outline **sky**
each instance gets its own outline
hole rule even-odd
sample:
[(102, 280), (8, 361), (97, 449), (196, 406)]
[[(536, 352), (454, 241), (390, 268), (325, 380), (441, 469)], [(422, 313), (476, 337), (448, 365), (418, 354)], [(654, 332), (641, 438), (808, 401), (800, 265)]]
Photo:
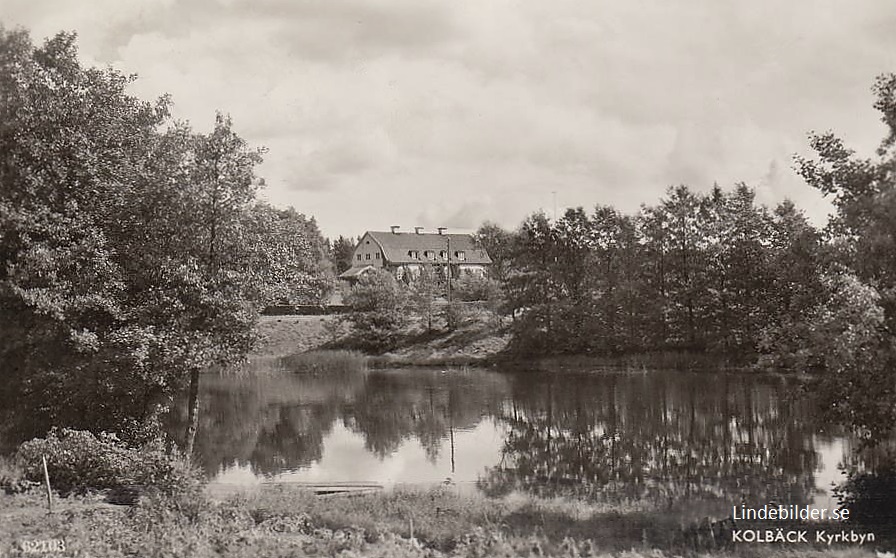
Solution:
[(832, 206), (793, 172), (793, 154), (808, 154), (807, 133), (833, 130), (861, 155), (871, 156), (886, 131), (873, 107), (871, 86), (876, 75), (896, 71), (896, 4), (890, 0), (848, 2), (828, 0), (749, 1), (684, 0), (129, 0), (1, 0), (0, 21), (6, 27), (24, 26), (37, 43), (61, 30), (78, 32), (81, 57), (86, 65), (111, 66), (139, 76), (131, 91), (146, 100), (170, 93), (175, 118), (189, 121), (197, 131), (210, 131), (217, 110), (231, 115), (235, 130), (251, 144), (269, 150), (257, 171), (267, 184), (261, 195), (276, 206), (291, 206), (315, 218), (326, 237), (353, 236), (394, 225), (470, 231), (487, 219), (511, 229), (536, 210), (561, 214), (564, 207), (612, 205), (628, 213), (657, 202), (670, 185), (686, 184), (696, 191), (743, 182), (756, 189), (758, 201), (771, 206), (792, 198), (816, 224), (823, 224)]

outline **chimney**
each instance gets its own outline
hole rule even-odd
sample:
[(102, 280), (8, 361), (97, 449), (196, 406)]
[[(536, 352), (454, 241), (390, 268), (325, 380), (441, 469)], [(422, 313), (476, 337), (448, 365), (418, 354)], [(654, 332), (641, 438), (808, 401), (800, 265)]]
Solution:
[(396, 225), (394, 225), (390, 227), (393, 234), (398, 234), (398, 229), (400, 229), (400, 226)]
[(417, 226), (419, 227), (414, 227), (415, 233), (419, 235), (424, 228), (425, 227), (421, 227)]
[(443, 235), (447, 229), (446, 227), (438, 227), (438, 233), (439, 235)]

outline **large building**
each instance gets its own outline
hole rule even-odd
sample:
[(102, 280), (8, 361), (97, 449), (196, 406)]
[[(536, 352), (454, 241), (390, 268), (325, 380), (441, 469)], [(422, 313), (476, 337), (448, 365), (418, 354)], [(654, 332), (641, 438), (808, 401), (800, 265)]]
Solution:
[(352, 255), (352, 267), (341, 274), (340, 278), (353, 281), (371, 269), (383, 268), (391, 272), (399, 279), (409, 281), (419, 274), (424, 267), (429, 266), (441, 277), (445, 277), (445, 271), (450, 265), (450, 278), (456, 278), (466, 274), (485, 276), (492, 262), (485, 250), (475, 245), (470, 234), (450, 234), (441, 229), (434, 233), (423, 232), (423, 227), (415, 227), (414, 232), (400, 232), (398, 226), (393, 226), (391, 232), (368, 231), (361, 238)]

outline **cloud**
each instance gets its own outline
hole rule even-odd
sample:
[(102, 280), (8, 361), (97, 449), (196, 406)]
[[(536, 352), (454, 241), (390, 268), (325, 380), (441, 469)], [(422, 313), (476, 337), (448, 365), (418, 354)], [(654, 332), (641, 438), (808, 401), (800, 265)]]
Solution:
[(253, 144), (270, 148), (260, 172), (268, 181), (268, 199), (316, 215), (325, 234), (352, 234), (415, 218), (427, 227), (451, 221), (466, 224), (488, 218), (510, 227), (539, 207), (551, 211), (554, 191), (560, 206), (612, 204), (627, 212), (657, 200), (669, 184), (686, 183), (698, 189), (744, 181), (761, 189), (760, 198), (770, 204), (787, 195), (823, 218), (827, 206), (791, 170), (791, 155), (806, 150), (805, 133), (812, 129), (834, 129), (861, 152), (870, 153), (884, 134), (868, 91), (875, 74), (896, 70), (896, 6), (887, 0), (848, 5), (832, 0), (724, 3), (706, 0), (682, 3), (562, 0), (546, 3), (511, 0), (261, 0), (156, 0), (60, 2), (45, 0), (8, 0), (9, 21), (31, 27), (38, 38), (61, 29), (78, 29), (83, 57), (90, 64), (110, 64), (141, 76), (132, 91), (145, 99), (171, 92), (176, 116), (208, 130), (218, 109), (231, 114), (237, 131)]

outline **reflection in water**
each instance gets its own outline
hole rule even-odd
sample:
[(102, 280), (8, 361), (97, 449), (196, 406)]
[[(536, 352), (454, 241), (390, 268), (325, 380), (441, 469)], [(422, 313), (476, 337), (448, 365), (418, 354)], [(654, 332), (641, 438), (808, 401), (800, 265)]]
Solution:
[[(199, 460), (208, 475), (213, 478), (234, 467), (248, 468), (256, 476), (271, 477), (306, 469), (323, 461), (326, 446), (345, 449), (356, 440), (361, 440), (363, 453), (382, 461), (407, 452), (407, 443), (412, 441), (422, 449), (430, 469), (447, 457), (452, 466), (449, 475), (456, 466), (453, 439), (466, 439), (462, 432), (477, 430), (485, 417), (497, 415), (508, 391), (507, 380), (501, 375), (480, 371), (475, 372), (418, 370), (377, 371), (366, 374), (329, 377), (280, 374), (226, 376), (208, 375), (202, 381), (200, 425), (196, 443)], [(186, 416), (181, 414), (170, 418), (169, 430), (175, 434), (182, 431)], [(495, 454), (494, 423), (486, 427), (489, 450)]]
[(703, 500), (763, 502), (773, 500), (807, 504), (814, 486), (813, 472), (819, 463), (811, 441), (816, 426), (803, 406), (779, 398), (776, 394), (786, 392), (782, 384), (764, 384), (748, 376), (655, 374), (552, 375), (514, 384), (513, 401), (502, 417), (512, 428), (504, 444), (504, 461), (491, 469), (481, 483), (486, 493), (497, 494), (519, 489), (543, 495), (568, 495), (586, 499), (647, 500), (657, 503)]
[[(542, 374), (416, 370), (372, 371), (364, 375), (310, 377), (286, 373), (205, 377), (197, 450), (207, 473), (220, 481), (247, 477), (302, 481), (334, 480), (397, 483), (437, 483), (448, 478), (458, 483), (476, 483), (487, 495), (521, 491), (547, 496), (560, 495), (593, 500), (650, 501), (659, 505), (697, 501), (724, 509), (733, 503), (777, 501), (803, 505), (814, 501), (830, 479), (818, 485), (815, 472), (832, 468), (816, 445), (820, 428), (808, 406), (780, 395), (793, 391), (787, 381), (756, 376), (667, 373), (628, 374), (608, 372)], [(826, 436), (822, 447), (840, 448), (842, 438)], [(173, 417), (173, 432), (181, 432), (183, 417)]]

